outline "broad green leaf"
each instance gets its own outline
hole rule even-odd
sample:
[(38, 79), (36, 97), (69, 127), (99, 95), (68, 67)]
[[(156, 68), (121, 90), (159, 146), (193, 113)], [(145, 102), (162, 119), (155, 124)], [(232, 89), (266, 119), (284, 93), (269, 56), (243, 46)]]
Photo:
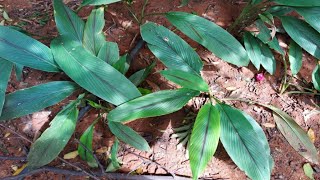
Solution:
[(244, 40), (244, 44), (249, 57), (254, 66), (255, 66), (259, 71), (261, 63), (262, 59), (262, 55), (261, 51), (260, 46), (261, 41), (257, 40), (250, 32), (245, 32), (244, 37), (243, 35)]
[(38, 41), (28, 36), (10, 28), (4, 26), (0, 26), (0, 57), (12, 62), (15, 63), (26, 66), (36, 69), (49, 72), (60, 72), (59, 68), (55, 62), (53, 58), (51, 50), (46, 46)]
[(218, 109), (211, 104), (205, 104), (200, 110), (197, 116), (195, 123), (193, 127), (188, 149), (189, 149), (190, 164), (193, 176), (193, 179), (198, 179), (199, 175), (205, 170), (205, 168), (213, 156), (215, 152), (218, 145), (220, 134), (220, 115)]
[(310, 7), (316, 6), (320, 6), (320, 1), (318, 0), (274, 0), (274, 2), (275, 2), (282, 5), (293, 6)]
[(100, 60), (96, 57), (87, 51), (81, 46), (76, 46), (70, 41), (61, 42), (58, 38), (52, 42), (51, 47), (53, 51), (54, 55), (56, 61), (66, 74), (78, 84), (82, 87), (88, 91), (101, 98), (115, 105), (119, 105), (130, 100), (135, 98), (141, 96), (141, 95), (137, 88), (124, 76), (110, 65), (105, 62)]
[(78, 18), (77, 14), (67, 7), (62, 1), (63, 0), (54, 0), (54, 15), (57, 28), (59, 32), (62, 37), (66, 37), (71, 40), (73, 40), (79, 43), (80, 44), (82, 44), (85, 24), (83, 20), (79, 17)]
[(55, 159), (64, 148), (68, 142), (72, 135), (75, 129), (79, 111), (78, 112), (77, 106), (80, 102), (83, 95), (76, 100), (72, 102), (56, 115), (56, 116), (50, 123), (50, 127), (45, 130), (42, 134), (35, 142), (31, 147), (27, 158), (28, 164), (26, 165), (32, 169), (36, 169), (49, 163)]
[(195, 41), (199, 43), (208, 49), (221, 59), (225, 61), (233, 64), (239, 66), (247, 66), (249, 62), (248, 56), (245, 50), (241, 44), (230, 34), (222, 28), (210, 21), (196, 15), (186, 13), (182, 12), (170, 12), (166, 14), (167, 19), (182, 32)]
[(302, 16), (303, 16), (305, 21), (307, 22), (315, 29), (320, 33), (320, 24), (319, 20), (320, 14), (320, 7), (315, 7), (305, 8), (295, 7), (297, 8), (293, 8)]
[(119, 2), (122, 0), (83, 0), (81, 6), (92, 5), (97, 5), (95, 6), (101, 5), (105, 5), (117, 2)]
[(165, 70), (160, 72), (160, 74), (164, 76), (167, 79), (185, 88), (206, 92), (209, 92), (209, 85), (205, 82), (201, 76), (188, 73), (188, 72), (178, 70), (168, 69), (170, 70)]
[(121, 56), (119, 60), (112, 65), (113, 67), (121, 73), (124, 74), (126, 74), (129, 68), (129, 64), (127, 62), (127, 57), (128, 55), (126, 54), (122, 56)]
[(308, 163), (307, 163), (303, 165), (303, 169), (306, 176), (311, 180), (315, 180), (314, 175), (313, 177), (314, 172), (311, 165)]
[(279, 53), (283, 55), (285, 54), (284, 50), (280, 47), (278, 40), (275, 35), (273, 38), (271, 35), (271, 31), (269, 29), (264, 23), (261, 19), (260, 19), (256, 21), (256, 24), (260, 32), (259, 33), (257, 36), (262, 42), (268, 45), (269, 45), (269, 47), (275, 50)]
[(292, 40), (291, 40), (289, 48), (289, 56), (290, 68), (293, 75), (296, 75), (298, 73), (302, 66), (302, 51), (301, 47)]
[(320, 67), (319, 63), (318, 63), (312, 73), (312, 78), (313, 84), (316, 90), (320, 91)]
[(264, 22), (270, 25), (274, 25), (274, 18), (272, 14), (268, 12), (264, 12), (264, 13), (259, 14), (260, 19)]
[(105, 37), (103, 32), (104, 24), (105, 26), (104, 15), (104, 9), (105, 8), (101, 7), (100, 8), (92, 10), (92, 11), (85, 25), (83, 41), (83, 46), (96, 56), (99, 52), (102, 46), (104, 45), (105, 41)]
[(272, 53), (268, 46), (262, 43), (260, 43), (260, 47), (262, 56), (261, 60), (261, 64), (267, 72), (269, 72), (272, 76), (275, 72), (276, 68), (276, 61), (273, 54)]
[(139, 134), (129, 127), (118, 122), (113, 122), (109, 120), (108, 125), (111, 132), (118, 138), (122, 141), (139, 150), (145, 151), (149, 151), (150, 149), (150, 148), (146, 140), (142, 137)]
[(157, 58), (161, 60), (169, 69), (176, 69), (184, 71), (195, 74), (200, 74), (203, 64), (200, 58), (197, 53), (193, 50), (191, 46), (189, 45), (182, 39), (174, 33), (166, 28), (162, 26), (149, 22), (145, 24), (141, 27), (141, 33), (142, 37), (148, 44), (149, 48)]
[(271, 41), (273, 37), (271, 36), (271, 32), (261, 19), (257, 19), (255, 23), (257, 27), (259, 30), (259, 34), (257, 36), (262, 42), (267, 43)]
[(283, 135), (289, 143), (298, 153), (311, 162), (318, 164), (319, 160), (317, 154), (317, 150), (305, 131), (287, 114), (279, 109), (273, 106), (268, 105), (265, 107), (267, 107), (273, 111), (274, 111), (273, 116), (278, 128)]
[(0, 58), (0, 115), (1, 117), (3, 107), (4, 105), (5, 99), (5, 95), (9, 79), (10, 79), (11, 71), (12, 71), (13, 63), (10, 62), (4, 59)]
[(22, 80), (23, 70), (24, 66), (19, 64), (14, 64), (14, 69), (17, 81), (21, 81)]
[(201, 92), (182, 88), (175, 90), (166, 90), (160, 91), (143, 96), (130, 101), (123, 104), (119, 106), (110, 112), (107, 117), (109, 121), (120, 122), (124, 123), (130, 121), (140, 118), (152, 117), (164, 115), (180, 110), (192, 97), (199, 95), (199, 93)]
[(119, 49), (117, 43), (111, 42), (105, 42), (101, 48), (98, 54), (98, 58), (99, 58), (104, 61), (111, 65), (115, 64), (119, 59)]
[(320, 34), (316, 30), (309, 26), (305, 21), (297, 19), (297, 18), (287, 16), (283, 16), (281, 17), (280, 17), (283, 26), (286, 31), (293, 40), (301, 47), (309, 53), (315, 57), (319, 59), (320, 57)]
[(282, 6), (273, 6), (266, 11), (268, 12), (275, 16), (283, 16), (293, 11), (294, 10), (290, 7)]
[(220, 111), (221, 121), (221, 137), (220, 139), (224, 147), (228, 154), (238, 167), (246, 173), (249, 178), (257, 180), (269, 180), (270, 178), (272, 163), (272, 159), (270, 155), (270, 149), (266, 138), (261, 128), (250, 116), (239, 110), (231, 107), (225, 104), (219, 104), (218, 106)]
[[(97, 119), (87, 128), (80, 138), (80, 142), (83, 144), (79, 144), (78, 147), (78, 152), (80, 157), (87, 162), (90, 167), (98, 167), (98, 165), (92, 153), (93, 153), (92, 143), (93, 139), (93, 135), (94, 127), (97, 122), (98, 119)], [(88, 152), (87, 149), (91, 151), (92, 152)], [(82, 147), (85, 146), (86, 148)]]
[(10, 120), (11, 119), (21, 117), (33, 113), (58, 103), (70, 95), (79, 88), (75, 83), (66, 81), (54, 81), (56, 82), (51, 82), (16, 91), (10, 94), (6, 95), (3, 109), (2, 113), (0, 117), (0, 121)]
[(140, 85), (140, 83), (144, 81), (148, 76), (151, 72), (154, 67), (155, 67), (156, 63), (155, 60), (154, 62), (145, 68), (141, 70), (138, 71), (129, 77), (129, 80), (136, 86)]
[(152, 92), (151, 90), (143, 88), (138, 88), (140, 92), (142, 95), (143, 96), (149, 94), (153, 93)]

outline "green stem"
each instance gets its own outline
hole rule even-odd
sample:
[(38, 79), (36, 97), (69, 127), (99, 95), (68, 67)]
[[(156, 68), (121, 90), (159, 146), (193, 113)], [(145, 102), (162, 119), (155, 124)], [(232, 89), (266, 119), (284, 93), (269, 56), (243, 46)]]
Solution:
[(125, 6), (131, 14), (135, 20), (140, 26), (141, 24), (141, 22), (130, 8), (125, 4)]
[(287, 66), (288, 68), (286, 60), (284, 55), (283, 54), (282, 58), (284, 66), (284, 72), (285, 70), (283, 79), (280, 90), (280, 94), (283, 94), (288, 87), (289, 86), (287, 82)]
[(142, 23), (143, 20), (145, 16), (144, 17), (145, 8), (148, 2), (148, 0), (144, 0), (144, 2), (141, 13), (140, 22)]
[(305, 94), (316, 95), (320, 95), (320, 93), (308, 92), (294, 91), (289, 91), (291, 92), (287, 92), (287, 94)]

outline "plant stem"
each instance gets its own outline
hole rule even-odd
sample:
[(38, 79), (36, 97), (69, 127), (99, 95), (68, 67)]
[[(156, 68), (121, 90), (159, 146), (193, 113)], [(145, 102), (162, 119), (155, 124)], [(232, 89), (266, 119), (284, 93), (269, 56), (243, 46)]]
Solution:
[(287, 92), (287, 94), (305, 94), (316, 95), (320, 95), (320, 93), (311, 92), (307, 92), (295, 91), (289, 91), (291, 92)]
[(288, 68), (286, 60), (284, 55), (283, 54), (282, 58), (284, 66), (284, 75), (283, 80), (281, 84), (280, 90), (280, 94), (283, 94), (288, 87), (289, 85), (287, 82), (287, 66)]
[(148, 2), (148, 0), (144, 0), (144, 2), (141, 12), (140, 22), (142, 23), (142, 22), (144, 18), (144, 16), (145, 8)]

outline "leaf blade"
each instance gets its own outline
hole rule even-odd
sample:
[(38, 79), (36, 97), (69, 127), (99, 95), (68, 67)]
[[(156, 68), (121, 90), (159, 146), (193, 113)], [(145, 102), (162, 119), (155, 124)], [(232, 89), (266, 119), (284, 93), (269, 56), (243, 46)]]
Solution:
[(247, 32), (246, 31), (243, 37), (244, 39), (244, 43), (246, 50), (248, 53), (249, 58), (253, 64), (258, 70), (260, 69), (261, 61), (262, 61), (261, 59), (262, 55), (260, 47), (259, 42), (251, 33)]
[(175, 90), (166, 90), (153, 93), (143, 96), (127, 102), (110, 111), (107, 117), (109, 121), (120, 122), (124, 123), (130, 121), (140, 118), (153, 117), (168, 114), (177, 111), (183, 107), (191, 98), (199, 94), (199, 92), (182, 88)]
[(11, 119), (20, 117), (40, 110), (55, 104), (61, 101), (73, 93), (78, 87), (75, 83), (66, 81), (55, 81), (25, 89), (19, 90), (10, 94), (6, 95), (6, 99), (3, 110), (2, 114), (0, 117), (0, 121), (10, 120)]
[(105, 42), (101, 48), (98, 54), (98, 58), (99, 58), (104, 61), (111, 65), (115, 64), (120, 58), (119, 53), (119, 51), (118, 44), (113, 42)]
[(189, 148), (190, 165), (192, 170), (193, 179), (198, 179), (199, 175), (203, 172), (206, 166), (213, 156), (215, 152), (218, 145), (220, 134), (220, 117), (219, 112), (217, 108), (210, 104), (205, 104), (207, 105), (202, 106), (198, 114), (192, 131)]
[(271, 173), (271, 166), (270, 161), (272, 162), (270, 154), (270, 149), (268, 143), (264, 134), (260, 126), (248, 115), (236, 109), (224, 104), (220, 104), (218, 105), (221, 115), (221, 134), (220, 139), (227, 152), (231, 158), (240, 169), (244, 171), (251, 179), (270, 179)]
[(0, 115), (1, 117), (3, 107), (4, 105), (5, 99), (5, 95), (9, 79), (10, 79), (11, 71), (12, 71), (13, 63), (10, 62), (4, 59), (0, 58)]
[(291, 40), (289, 48), (289, 56), (290, 68), (292, 72), (293, 75), (296, 75), (300, 70), (302, 66), (302, 51), (301, 47), (292, 40)]
[(85, 25), (84, 31), (83, 42), (84, 47), (90, 51), (90, 52), (96, 56), (105, 42), (105, 37), (103, 33), (103, 29), (105, 24), (104, 17), (104, 9), (105, 8), (101, 7), (100, 8), (92, 10), (92, 11)]
[(164, 70), (159, 73), (167, 79), (185, 88), (186, 88), (199, 91), (208, 92), (209, 92), (209, 86), (200, 76), (188, 73), (188, 72), (178, 70), (174, 70), (170, 69), (172, 70)]
[(320, 7), (311, 7), (305, 8), (298, 7), (294, 8), (300, 15), (304, 17), (304, 20), (320, 33), (320, 25), (318, 17), (320, 16)]
[(131, 128), (118, 122), (109, 121), (108, 124), (110, 131), (118, 138), (122, 141), (139, 150), (145, 151), (149, 151), (150, 149), (150, 148), (146, 140)]
[(314, 86), (316, 90), (320, 91), (320, 66), (319, 64), (317, 65), (316, 66), (312, 73), (312, 81)]
[(4, 26), (0, 26), (0, 50), (1, 52), (0, 57), (12, 62), (26, 66), (36, 69), (49, 72), (58, 72), (60, 71), (58, 66), (55, 62), (53, 58), (51, 50), (46, 46), (38, 41), (28, 36), (10, 28)]
[(310, 54), (315, 57), (319, 59), (320, 57), (320, 35), (316, 30), (311, 27), (305, 22), (296, 18), (287, 16), (284, 16), (280, 17), (282, 24), (284, 28), (289, 35), (296, 43)]
[(274, 0), (274, 2), (275, 2), (282, 5), (293, 6), (311, 7), (314, 6), (320, 6), (320, 2), (317, 0), (304, 0), (306, 1), (298, 0), (289, 0), (291, 1), (285, 0)]
[(85, 24), (83, 20), (74, 12), (65, 5), (62, 1), (63, 0), (54, 0), (53, 2), (54, 12), (54, 16), (57, 28), (61, 36), (66, 37), (79, 43), (82, 44), (83, 40), (83, 36)]
[(117, 2), (119, 2), (122, 0), (83, 0), (82, 4), (81, 5), (81, 6), (90, 5), (97, 5), (95, 6), (101, 5), (105, 5)]
[(170, 12), (166, 14), (167, 19), (176, 27), (185, 34), (192, 39), (205, 47), (215, 54), (217, 56), (223, 60), (238, 66), (248, 66), (249, 60), (247, 53), (241, 44), (230, 34), (222, 28), (212, 22), (205, 19), (201, 17), (191, 14), (180, 12)]
[(51, 122), (49, 128), (45, 130), (42, 134), (35, 142), (31, 147), (30, 151), (27, 158), (28, 162), (28, 167), (32, 169), (36, 169), (49, 163), (56, 158), (66, 145), (71, 137), (75, 129), (78, 115), (79, 111), (78, 112), (77, 106), (80, 100), (80, 98), (68, 104), (69, 105), (56, 115), (56, 116)]
[[(80, 157), (87, 162), (90, 167), (98, 167), (98, 162), (97, 164), (96, 160), (92, 154), (93, 152), (92, 143), (93, 139), (93, 135), (94, 127), (97, 122), (97, 120), (95, 120), (85, 131), (80, 138), (80, 142), (83, 144), (79, 144), (78, 147), (78, 152)], [(92, 152), (88, 152), (89, 149)], [(85, 146), (86, 148), (82, 147)]]
[(159, 26), (155, 24), (150, 22), (145, 24), (141, 27), (141, 33), (142, 37), (148, 44), (149, 48), (157, 58), (161, 60), (169, 69), (176, 69), (181, 70), (195, 74), (200, 74), (203, 64), (200, 58), (194, 50), (182, 39), (171, 31), (166, 28), (162, 26)]
[(72, 42), (68, 41), (62, 42), (56, 39), (51, 45), (54, 55), (56, 61), (66, 74), (77, 83), (82, 87), (90, 92), (112, 104), (119, 105), (127, 101), (135, 98), (141, 96), (141, 95), (137, 88), (125, 77), (119, 72), (105, 62), (100, 60), (88, 52), (81, 46), (75, 46)]

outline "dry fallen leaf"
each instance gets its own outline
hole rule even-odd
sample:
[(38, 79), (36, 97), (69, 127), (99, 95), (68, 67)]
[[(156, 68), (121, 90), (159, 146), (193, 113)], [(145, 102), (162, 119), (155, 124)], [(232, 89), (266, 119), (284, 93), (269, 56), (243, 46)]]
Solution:
[(138, 170), (137, 168), (135, 172), (138, 174), (142, 174), (143, 173), (143, 169), (142, 168), (138, 168)]
[(13, 175), (14, 176), (18, 175), (27, 167), (27, 163), (23, 165), (18, 169), (16, 169)]
[(230, 91), (234, 91), (238, 89), (239, 88), (232, 86), (228, 86), (230, 87), (226, 87), (226, 90)]
[(307, 133), (309, 137), (313, 144), (315, 141), (315, 132), (310, 128)]
[(104, 146), (105, 147), (102, 147), (96, 150), (95, 152), (98, 154), (102, 154), (108, 152), (108, 147)]
[(262, 125), (266, 127), (267, 128), (274, 128), (275, 126), (275, 124), (269, 123), (263, 123)]
[(18, 166), (16, 165), (11, 165), (11, 169), (14, 171), (17, 171), (18, 170)]
[(78, 151), (76, 150), (77, 151), (70, 152), (64, 155), (63, 159), (73, 159), (78, 156)]
[(12, 134), (8, 132), (9, 133), (6, 133), (4, 137), (6, 138)]

